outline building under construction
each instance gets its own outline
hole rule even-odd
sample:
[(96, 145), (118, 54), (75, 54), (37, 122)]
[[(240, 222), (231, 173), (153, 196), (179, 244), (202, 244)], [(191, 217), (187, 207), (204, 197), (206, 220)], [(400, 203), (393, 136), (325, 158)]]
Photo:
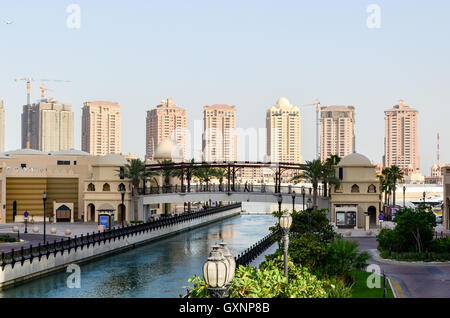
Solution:
[(43, 99), (38, 103), (23, 106), (22, 121), (22, 149), (34, 149), (47, 152), (73, 149), (73, 134), (74, 128), (73, 123), (73, 113), (71, 109), (71, 105), (58, 103), (55, 99)]

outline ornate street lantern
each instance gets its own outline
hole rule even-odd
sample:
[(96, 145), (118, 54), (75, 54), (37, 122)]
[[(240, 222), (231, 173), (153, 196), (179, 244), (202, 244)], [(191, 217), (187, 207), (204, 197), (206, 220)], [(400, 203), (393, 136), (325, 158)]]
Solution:
[(235, 273), (236, 265), (235, 259), (234, 258), (227, 246), (227, 243), (225, 242), (221, 242), (220, 244), (219, 242), (220, 250), (225, 258), (228, 262), (229, 266), (227, 281), (227, 285), (230, 285)]
[(288, 277), (288, 254), (289, 234), (289, 230), (292, 224), (292, 218), (288, 211), (285, 211), (281, 217), (280, 218), (280, 227), (282, 228), (284, 236), (284, 269), (286, 280)]
[(229, 263), (220, 251), (221, 247), (218, 245), (213, 245), (211, 251), (207, 260), (203, 266), (203, 274), (205, 282), (209, 285), (208, 290), (212, 298), (224, 298), (228, 296), (228, 289), (226, 286), (228, 282), (227, 280), (229, 275)]

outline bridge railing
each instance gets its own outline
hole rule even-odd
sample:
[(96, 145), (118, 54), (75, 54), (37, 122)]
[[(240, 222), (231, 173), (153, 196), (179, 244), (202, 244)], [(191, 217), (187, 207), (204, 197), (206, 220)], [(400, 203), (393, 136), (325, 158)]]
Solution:
[(240, 254), (236, 258), (235, 256), (236, 266), (242, 265), (247, 266), (255, 259), (265, 251), (272, 245), (275, 243), (275, 237), (279, 232), (274, 232), (269, 234), (259, 241)]
[(145, 232), (153, 231), (180, 223), (190, 221), (194, 219), (203, 217), (235, 208), (241, 207), (241, 202), (236, 203), (213, 208), (208, 208), (198, 212), (184, 213), (178, 216), (163, 218), (157, 221), (149, 222), (133, 225), (125, 225), (124, 227), (116, 228), (110, 230), (88, 233), (79, 237), (75, 235), (74, 238), (61, 238), (61, 240), (56, 240), (35, 246), (31, 245), (26, 248), (22, 246), (19, 250), (12, 248), (11, 252), (1, 252), (0, 264), (2, 271), (9, 263), (13, 268), (16, 263), (23, 265), (26, 260), (32, 261), (39, 261), (44, 257), (48, 258), (53, 253), (55, 257), (60, 252), (62, 256), (65, 251), (72, 252), (76, 252), (78, 249), (89, 248), (89, 246), (113, 241)]
[[(177, 193), (190, 193), (211, 192), (234, 193), (250, 192), (253, 193), (280, 193), (275, 191), (275, 186), (273, 185), (260, 184), (256, 185), (249, 183), (246, 184), (238, 183), (233, 187), (228, 188), (227, 184), (207, 184), (209, 185), (192, 184), (188, 187), (186, 184), (182, 186), (178, 184), (167, 186), (152, 186), (144, 188), (139, 188), (138, 194), (143, 195)], [(288, 185), (290, 186), (281, 186), (279, 191), (283, 194), (293, 194), (294, 190), (297, 198), (302, 196), (302, 189), (304, 189), (306, 195), (312, 195), (313, 191), (314, 190), (310, 187), (294, 186)], [(318, 187), (318, 195), (323, 196), (324, 192), (322, 187)]]

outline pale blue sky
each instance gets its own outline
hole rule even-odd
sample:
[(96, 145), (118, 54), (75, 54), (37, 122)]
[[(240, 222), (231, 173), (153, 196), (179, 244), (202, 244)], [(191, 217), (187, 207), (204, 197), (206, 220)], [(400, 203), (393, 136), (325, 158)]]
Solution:
[[(75, 115), (75, 148), (81, 148), (81, 109), (83, 101), (96, 99), (118, 101), (122, 107), (123, 121), (122, 140), (124, 153), (135, 153), (143, 157), (145, 150), (145, 111), (155, 106), (163, 98), (172, 97), (175, 103), (187, 109), (190, 129), (195, 120), (201, 120), (203, 105), (218, 103), (237, 105), (237, 126), (244, 128), (265, 128), (265, 111), (283, 95), (295, 105), (310, 104), (318, 97), (324, 105), (354, 105), (356, 109), (356, 150), (381, 163), (384, 135), (384, 110), (397, 103), (399, 97), (419, 111), (419, 145), (422, 172), (428, 175), (430, 167), (436, 160), (436, 132), (441, 132), (441, 162), (450, 162), (450, 133), (449, 86), (450, 64), (450, 1), (366, 1), (362, 0), (296, 1), (235, 0), (223, 1), (169, 0), (147, 1), (49, 1), (0, 1), (0, 97), (6, 104), (6, 149), (20, 148), (20, 117), (22, 105), (26, 102), (25, 84), (12, 81), (16, 77), (67, 79), (72, 83), (47, 83), (55, 92), (47, 93), (61, 102), (72, 104)], [(303, 127), (302, 150), (305, 160), (314, 158), (314, 108), (303, 108)], [(72, 3), (80, 4), (81, 11), (81, 29), (68, 29), (66, 7)], [(366, 24), (368, 4), (379, 4), (381, 11), (381, 29), (369, 29)], [(33, 84), (32, 101), (39, 98), (38, 84)], [(15, 21), (10, 26), (3, 23), (6, 19)]]

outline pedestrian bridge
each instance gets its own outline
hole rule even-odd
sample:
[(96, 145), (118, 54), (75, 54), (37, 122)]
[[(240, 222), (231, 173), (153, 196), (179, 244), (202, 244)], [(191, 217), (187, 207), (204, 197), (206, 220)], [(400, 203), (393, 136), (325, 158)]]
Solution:
[[(201, 186), (197, 185), (192, 185), (189, 191), (181, 191), (180, 187), (176, 186), (164, 187), (152, 187), (145, 190), (141, 189), (139, 200), (139, 207), (143, 209), (142, 213), (148, 210), (151, 204), (190, 202), (207, 202), (211, 201), (234, 202), (257, 202), (278, 203), (280, 195), (282, 199), (282, 204), (289, 204), (304, 205), (305, 209), (308, 199), (313, 200), (312, 189), (298, 186), (279, 186), (275, 192), (275, 186), (259, 185), (246, 185), (239, 184), (229, 191), (224, 186), (223, 188), (218, 185)], [(324, 196), (319, 189), (317, 204), (319, 209), (329, 209), (329, 198)]]

